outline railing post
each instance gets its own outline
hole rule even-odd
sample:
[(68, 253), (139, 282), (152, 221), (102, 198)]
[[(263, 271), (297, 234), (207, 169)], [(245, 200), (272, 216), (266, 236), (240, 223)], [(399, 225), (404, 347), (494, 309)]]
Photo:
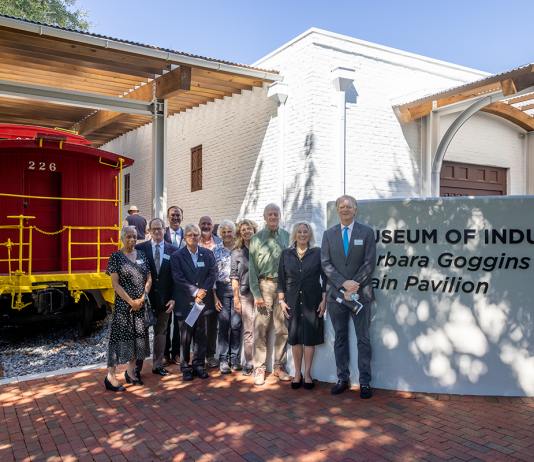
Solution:
[(30, 227), (29, 228), (29, 253), (28, 270), (28, 274), (31, 275), (32, 273), (32, 234), (33, 226), (32, 226)]
[(100, 228), (98, 228), (97, 233), (97, 273), (100, 273)]
[(23, 219), (21, 216), (19, 226), (19, 272), (21, 275), (23, 271), (22, 267), (23, 251)]
[(69, 226), (68, 231), (68, 274), (71, 274), (71, 229)]

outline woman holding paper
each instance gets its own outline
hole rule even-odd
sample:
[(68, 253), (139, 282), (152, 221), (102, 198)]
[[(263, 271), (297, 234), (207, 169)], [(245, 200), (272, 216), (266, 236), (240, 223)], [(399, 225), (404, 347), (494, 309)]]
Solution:
[(314, 247), (315, 239), (312, 227), (309, 223), (302, 221), (294, 225), (291, 233), (290, 240), (291, 247), (283, 250), (280, 260), (278, 275), (278, 291), (280, 305), (288, 321), (288, 342), (292, 347), (295, 366), (295, 376), (291, 384), (293, 390), (301, 387), (303, 383), (303, 376), (301, 371), (303, 356), (305, 361), (304, 385), (305, 389), (313, 389), (314, 385), (311, 375), (311, 368), (316, 345), (324, 343), (324, 320), (323, 316), (326, 308), (326, 278), (321, 268), (321, 251), (319, 247)]
[(125, 381), (134, 385), (143, 385), (142, 381), (137, 378), (134, 372), (134, 367), (138, 359), (144, 359), (150, 355), (150, 349), (148, 329), (144, 327), (145, 294), (149, 292), (152, 283), (149, 263), (145, 253), (134, 248), (138, 237), (136, 227), (124, 226), (121, 232), (122, 248), (110, 255), (106, 274), (110, 275), (115, 294), (115, 298), (108, 350), (108, 374), (105, 380), (106, 389), (117, 392), (126, 390), (118, 381), (115, 374), (116, 365), (128, 363), (128, 368), (125, 374)]

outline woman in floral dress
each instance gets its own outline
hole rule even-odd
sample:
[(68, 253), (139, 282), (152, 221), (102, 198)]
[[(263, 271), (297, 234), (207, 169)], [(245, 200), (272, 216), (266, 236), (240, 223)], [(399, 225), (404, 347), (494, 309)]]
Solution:
[(128, 363), (128, 368), (125, 374), (125, 381), (134, 385), (144, 384), (135, 376), (134, 367), (137, 359), (144, 359), (150, 355), (150, 350), (148, 328), (144, 327), (145, 303), (145, 293), (149, 293), (152, 281), (149, 264), (145, 253), (135, 249), (137, 237), (136, 228), (129, 226), (124, 226), (121, 232), (122, 248), (110, 255), (106, 273), (110, 275), (115, 293), (115, 298), (108, 350), (108, 374), (105, 380), (105, 385), (108, 390), (115, 391), (124, 391), (125, 389), (118, 381), (115, 374), (116, 365)]

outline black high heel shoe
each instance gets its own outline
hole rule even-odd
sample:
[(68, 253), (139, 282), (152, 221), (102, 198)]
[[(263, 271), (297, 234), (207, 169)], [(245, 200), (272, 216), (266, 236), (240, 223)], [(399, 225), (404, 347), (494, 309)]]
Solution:
[(113, 386), (106, 376), (105, 381), (104, 379), (105, 388), (110, 391), (117, 392), (125, 391), (126, 390), (125, 387), (120, 384), (117, 387)]
[(291, 382), (291, 388), (294, 389), (298, 389), (302, 386), (303, 382), (303, 377), (301, 373), (301, 378), (299, 382)]
[(135, 380), (130, 378), (127, 371), (125, 371), (125, 377), (126, 383), (130, 384), (134, 386), (143, 385), (143, 382), (139, 379)]

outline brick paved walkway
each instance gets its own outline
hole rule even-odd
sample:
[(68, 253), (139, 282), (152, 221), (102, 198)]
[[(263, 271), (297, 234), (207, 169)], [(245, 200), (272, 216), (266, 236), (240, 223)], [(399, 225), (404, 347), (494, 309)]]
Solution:
[(162, 379), (151, 374), (147, 363), (143, 376), (146, 386), (130, 388), (119, 394), (108, 392), (103, 388), (104, 369), (0, 386), (0, 461), (135, 461), (165, 460), (186, 461), (304, 461), (401, 461), (406, 460), (447, 461), (534, 461), (534, 400), (530, 398), (496, 398), (417, 395), (378, 390), (370, 401), (361, 401), (357, 389), (338, 396), (332, 396), (327, 388), (291, 390), (289, 384), (271, 380), (262, 388), (252, 386), (252, 378), (234, 374), (221, 377), (217, 371), (210, 379), (183, 383), (175, 365), (175, 375)]

